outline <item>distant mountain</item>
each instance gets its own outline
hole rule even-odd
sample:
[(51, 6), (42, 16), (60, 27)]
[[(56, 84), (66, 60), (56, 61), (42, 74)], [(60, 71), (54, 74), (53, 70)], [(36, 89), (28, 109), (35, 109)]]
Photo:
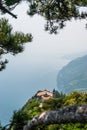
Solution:
[(73, 60), (67, 65), (62, 68), (59, 72), (57, 78), (57, 82), (58, 90), (64, 93), (70, 93), (70, 92), (78, 90), (79, 91), (86, 91), (87, 89), (87, 55), (85, 55), (85, 56), (77, 58), (78, 59)]

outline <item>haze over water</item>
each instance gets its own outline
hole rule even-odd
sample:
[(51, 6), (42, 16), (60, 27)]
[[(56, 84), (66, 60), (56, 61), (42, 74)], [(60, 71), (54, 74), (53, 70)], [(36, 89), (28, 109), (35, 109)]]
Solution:
[(33, 19), (26, 15), (27, 6), (26, 4), (22, 4), (22, 5), (17, 7), (14, 11), (15, 14), (18, 14), (18, 19), (15, 20), (15, 19), (8, 15), (2, 16), (0, 17), (4, 17), (9, 18), (9, 22), (12, 24), (14, 31), (22, 31), (26, 33), (32, 33), (33, 37), (33, 42), (29, 43), (26, 44), (24, 52), (19, 54), (15, 56), (9, 55), (5, 56), (9, 61), (5, 70), (1, 72), (0, 73), (0, 120), (2, 124), (7, 124), (11, 118), (13, 111), (21, 108), (31, 96), (32, 96), (39, 90), (49, 89), (48, 90), (52, 91), (54, 88), (57, 89), (56, 81), (58, 72), (60, 69), (70, 61), (75, 58), (85, 55), (87, 51), (87, 30), (85, 30), (85, 21), (81, 22), (82, 21), (77, 21), (67, 22), (67, 26), (56, 35), (51, 35), (47, 32), (44, 31), (44, 27), (45, 21), (42, 17), (38, 16), (34, 16)]

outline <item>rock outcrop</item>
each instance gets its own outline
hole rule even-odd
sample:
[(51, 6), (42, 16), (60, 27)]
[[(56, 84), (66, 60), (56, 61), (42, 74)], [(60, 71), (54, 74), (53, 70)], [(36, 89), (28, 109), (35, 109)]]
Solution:
[(44, 112), (41, 114), (36, 116), (31, 120), (29, 122), (26, 126), (24, 126), (23, 130), (31, 130), (37, 126), (44, 124), (42, 125), (57, 124), (65, 123), (63, 124), (68, 123), (87, 123), (87, 104), (85, 105), (77, 105), (69, 106), (62, 108), (60, 108), (60, 109), (56, 111)]

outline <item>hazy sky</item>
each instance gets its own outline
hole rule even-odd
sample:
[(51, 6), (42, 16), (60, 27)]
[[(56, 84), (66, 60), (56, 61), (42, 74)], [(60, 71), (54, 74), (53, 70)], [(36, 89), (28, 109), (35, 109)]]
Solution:
[(15, 19), (8, 15), (2, 16), (0, 17), (4, 17), (9, 18), (9, 22), (11, 23), (14, 29), (14, 31), (22, 31), (26, 33), (32, 33), (33, 37), (33, 42), (29, 43), (26, 44), (25, 51), (22, 53), (15, 56), (8, 55), (9, 64), (7, 66), (6, 70), (2, 71), (0, 74), (0, 119), (2, 123), (7, 123), (9, 120), (12, 114), (13, 110), (17, 110), (23, 106), (30, 97), (34, 95), (36, 91), (43, 89), (47, 89), (52, 91), (55, 87), (57, 90), (56, 81), (57, 75), (59, 70), (66, 64), (71, 60), (79, 56), (86, 54), (87, 50), (87, 31), (85, 28), (85, 21), (81, 22), (82, 21), (77, 21), (67, 22), (67, 26), (62, 30), (60, 32), (58, 35), (51, 35), (47, 32), (44, 31), (44, 26), (45, 22), (44, 18), (43, 18), (39, 16), (35, 16), (31, 18), (30, 17), (26, 15), (27, 8), (27, 4), (21, 4), (23, 5), (17, 7), (13, 12), (18, 15), (18, 19)]

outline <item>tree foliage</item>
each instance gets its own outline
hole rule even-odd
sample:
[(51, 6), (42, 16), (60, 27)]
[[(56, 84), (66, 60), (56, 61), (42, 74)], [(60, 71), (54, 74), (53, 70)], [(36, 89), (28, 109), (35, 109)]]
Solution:
[[(65, 26), (66, 22), (67, 21), (73, 19), (71, 18), (78, 19), (86, 19), (87, 15), (87, 11), (86, 10), (84, 11), (80, 11), (80, 8), (83, 7), (87, 8), (87, 0), (77, 0), (79, 1), (73, 0), (24, 0), (24, 1), (26, 1), (29, 6), (29, 10), (27, 11), (30, 16), (32, 16), (36, 14), (38, 14), (42, 16), (46, 19), (47, 23), (46, 21), (45, 29), (46, 31), (50, 31), (50, 33), (57, 33), (57, 30), (61, 29)], [(22, 2), (23, 0), (11, 0), (13, 1), (9, 0), (0, 0), (0, 6), (1, 12), (10, 14), (12, 16), (15, 18), (17, 18), (17, 16), (10, 11), (13, 10), (16, 6)]]
[[(87, 8), (87, 0), (77, 0), (79, 1), (73, 0), (24, 0), (25, 1), (26, 1), (29, 6), (28, 12), (27, 10), (28, 15), (32, 16), (36, 14), (43, 16), (46, 20), (47, 21), (45, 26), (45, 30), (51, 32), (49, 33), (54, 33), (56, 34), (58, 30), (62, 29), (65, 26), (66, 22), (72, 20), (72, 18), (77, 19), (86, 19), (87, 17), (87, 11), (80, 11), (80, 8), (83, 7)], [(19, 33), (17, 32), (14, 34), (11, 33), (12, 29), (12, 27), (8, 25), (8, 21), (2, 20), (1, 18), (0, 23), (2, 27), (0, 28), (3, 28), (0, 32), (0, 41), (1, 47), (0, 54), (2, 54), (4, 48), (6, 52), (7, 51), (8, 51), (12, 53), (17, 53), (22, 51), (23, 47), (22, 47), (23, 42), (31, 41), (32, 38), (28, 38), (31, 37), (31, 36), (27, 34), (27, 35), (22, 34), (24, 33)], [(0, 0), (0, 10), (3, 14), (7, 13), (11, 15), (12, 17), (17, 18), (17, 16), (11, 12), (15, 7), (23, 1), (23, 0), (4, 0)], [(5, 64), (7, 63), (7, 59), (6, 61), (1, 61), (1, 65), (0, 69), (1, 71), (4, 67), (5, 69)], [(5, 29), (7, 32), (4, 31), (4, 29), (5, 27)], [(26, 36), (27, 38), (25, 38)], [(22, 44), (20, 44), (21, 42)], [(3, 46), (3, 49), (2, 48)]]
[[(8, 60), (7, 59), (3, 60), (2, 59), (2, 55), (4, 54), (11, 53), (13, 55), (17, 54), (23, 51), (24, 49), (24, 43), (29, 42), (33, 41), (32, 40), (32, 35), (30, 34), (25, 34), (21, 32), (18, 32), (12, 33), (13, 29), (11, 25), (9, 23), (7, 19), (3, 18), (1, 19), (0, 20), (0, 59), (1, 57), (0, 64), (0, 70), (1, 72), (4, 68), (5, 70), (6, 65), (8, 62)], [(17, 18), (17, 16), (11, 12), (16, 6), (22, 2), (22, 0), (0, 0), (0, 10), (2, 14), (8, 13), (10, 15), (15, 18)]]
[(29, 10), (28, 13), (31, 17), (32, 16), (36, 14), (38, 14), (44, 17), (45, 17), (45, 18), (47, 21), (45, 28), (45, 30), (50, 31), (50, 33), (57, 33), (58, 28), (59, 29), (62, 29), (65, 25), (66, 21), (73, 19), (71, 18), (78, 19), (86, 19), (87, 15), (87, 12), (80, 12), (80, 7), (86, 7), (87, 5), (87, 0), (82, 0), (84, 1), (80, 0), (76, 1), (77, 0), (28, 0), (30, 4), (29, 6)]
[(10, 126), (8, 130), (12, 129), (13, 130), (23, 130), (23, 125), (25, 125), (27, 123), (28, 117), (27, 113), (19, 110), (20, 111), (14, 111), (12, 118), (10, 122)]
[[(18, 32), (12, 33), (12, 29), (13, 29), (11, 25), (9, 23), (7, 19), (3, 18), (1, 19), (0, 20), (0, 56), (2, 56), (4, 54), (11, 53), (13, 55), (17, 54), (23, 51), (24, 49), (24, 44), (27, 42), (31, 42), (32, 40), (32, 35), (30, 34), (25, 34), (21, 32)], [(6, 59), (5, 61), (1, 60), (0, 63), (0, 70), (4, 69), (7, 62), (8, 64), (8, 62)]]

